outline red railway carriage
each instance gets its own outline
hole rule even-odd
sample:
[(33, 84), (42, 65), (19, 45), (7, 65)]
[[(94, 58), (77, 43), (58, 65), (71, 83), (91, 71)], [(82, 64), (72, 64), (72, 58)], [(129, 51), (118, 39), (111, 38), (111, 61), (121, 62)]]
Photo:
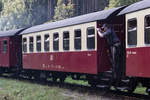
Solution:
[(18, 34), (24, 29), (19, 29), (15, 30), (8, 31), (2, 32), (0, 32), (0, 66), (1, 70), (3, 68), (15, 68), (19, 66), (20, 63), (21, 65), (21, 54), (22, 56), (21, 52), (22, 54), (21, 50), (22, 52), (21, 45), (21, 36), (18, 36)]
[[(93, 74), (97, 74), (101, 72), (103, 72), (111, 68), (111, 63), (110, 65), (107, 49), (107, 48), (103, 46), (105, 45), (105, 41), (104, 39), (100, 39), (98, 35), (97, 34), (96, 28), (100, 26), (98, 25), (106, 22), (114, 25), (118, 35), (120, 36), (124, 36), (122, 30), (119, 30), (119, 25), (120, 25), (124, 26), (122, 24), (123, 17), (121, 16), (114, 18), (123, 7), (118, 7), (120, 8), (116, 8), (109, 10), (101, 11), (84, 15), (60, 21), (47, 24), (40, 25), (29, 28), (22, 32), (23, 56), (23, 68), (26, 69), (38, 70), (53, 71), (65, 72), (78, 73)], [(115, 21), (120, 18), (120, 21)]]
[(126, 74), (127, 76), (138, 77), (149, 78), (150, 76), (150, 68), (149, 64), (150, 52), (150, 46), (149, 48), (150, 40), (150, 1), (148, 0), (144, 0), (140, 2), (138, 2), (127, 7), (123, 10), (121, 11), (119, 15), (123, 15), (124, 14), (126, 18), (126, 54)]

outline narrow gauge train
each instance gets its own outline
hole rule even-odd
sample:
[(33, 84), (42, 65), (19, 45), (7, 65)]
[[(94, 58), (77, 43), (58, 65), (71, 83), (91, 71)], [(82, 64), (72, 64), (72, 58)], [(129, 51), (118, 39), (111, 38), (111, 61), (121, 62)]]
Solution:
[[(96, 12), (80, 16), (46, 24), (39, 25), (31, 27), (32, 28), (14, 30), (5, 32), (0, 32), (0, 73), (12, 72), (17, 74), (15, 75), (23, 74), (36, 79), (43, 79), (52, 78), (53, 81), (57, 81), (64, 82), (66, 77), (70, 76), (74, 79), (79, 80), (83, 79), (88, 81), (91, 86), (107, 88), (114, 86), (118, 90), (128, 90), (128, 92), (133, 92), (136, 87), (138, 83), (140, 83), (147, 88), (147, 93), (150, 93), (150, 69), (148, 64), (150, 55), (149, 49), (150, 39), (150, 0), (144, 0), (128, 6), (115, 8), (113, 9)], [(121, 42), (122, 49), (120, 61), (122, 64), (120, 67), (121, 78), (119, 84), (113, 81), (112, 74), (112, 66), (109, 55), (109, 47), (108, 47), (105, 39), (99, 37), (97, 33), (96, 28), (97, 28), (104, 24), (104, 23), (108, 23), (112, 25), (115, 31)]]

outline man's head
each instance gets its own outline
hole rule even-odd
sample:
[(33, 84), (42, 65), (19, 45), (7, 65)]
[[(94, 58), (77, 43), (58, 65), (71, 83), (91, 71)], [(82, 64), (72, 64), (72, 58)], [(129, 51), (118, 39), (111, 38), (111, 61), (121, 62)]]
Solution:
[(110, 27), (109, 26), (108, 24), (103, 24), (102, 28), (104, 31), (108, 31), (106, 30)]

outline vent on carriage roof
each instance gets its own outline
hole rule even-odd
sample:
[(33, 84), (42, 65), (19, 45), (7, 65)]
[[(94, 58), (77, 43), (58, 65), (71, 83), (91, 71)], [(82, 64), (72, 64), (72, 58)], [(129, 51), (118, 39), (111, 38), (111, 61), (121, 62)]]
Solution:
[(0, 37), (6, 37), (13, 36), (18, 34), (25, 29), (22, 28), (20, 29), (18, 29), (6, 31), (0, 31)]
[(122, 7), (117, 7), (119, 8), (114, 8), (112, 9), (100, 11), (96, 12), (83, 15), (71, 18), (70, 18), (63, 20), (59, 21), (46, 24), (39, 25), (35, 26), (32, 27), (27, 29), (20, 34), (25, 34), (37, 32), (46, 30), (53, 29), (57, 28), (62, 27), (73, 25), (79, 24), (83, 23), (90, 22), (98, 20), (102, 20), (106, 19), (110, 16), (118, 11), (120, 11), (120, 9), (124, 8)]
[(139, 2), (138, 2), (130, 5), (121, 11), (118, 15), (121, 15), (133, 12), (147, 8), (149, 8), (150, 6), (150, 0), (144, 0)]

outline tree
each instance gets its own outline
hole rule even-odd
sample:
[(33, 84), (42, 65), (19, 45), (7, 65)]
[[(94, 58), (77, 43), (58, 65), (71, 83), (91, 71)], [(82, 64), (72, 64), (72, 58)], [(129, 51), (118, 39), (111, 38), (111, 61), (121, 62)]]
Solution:
[(109, 0), (109, 4), (107, 8), (112, 8), (120, 6), (127, 5), (140, 1), (142, 0)]
[(66, 5), (62, 0), (58, 0), (57, 3), (57, 7), (56, 5), (55, 10), (54, 21), (61, 20), (63, 19), (72, 17), (74, 14), (74, 7), (71, 1), (72, 0), (68, 0), (68, 2)]
[(3, 7), (2, 1), (0, 1), (0, 13), (2, 11)]
[(28, 27), (35, 25), (41, 24), (45, 22), (46, 20), (47, 22), (47, 0), (2, 0), (3, 5), (3, 9), (1, 13), (0, 20), (0, 29), (3, 30), (7, 30), (19, 28)]

